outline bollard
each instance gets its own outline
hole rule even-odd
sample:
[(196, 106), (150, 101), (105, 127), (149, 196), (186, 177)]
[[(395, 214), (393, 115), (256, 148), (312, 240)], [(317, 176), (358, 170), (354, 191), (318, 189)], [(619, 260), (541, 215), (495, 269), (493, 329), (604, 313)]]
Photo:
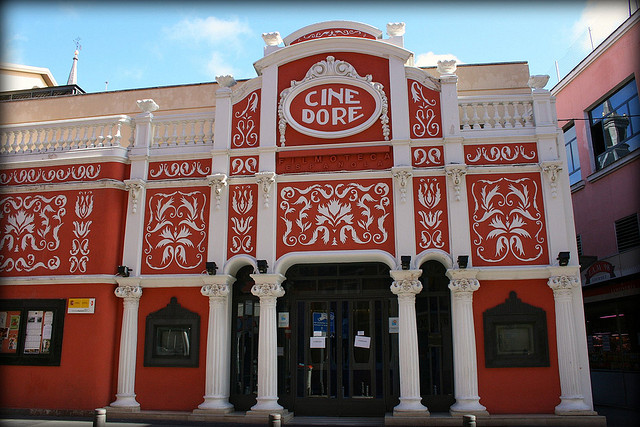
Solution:
[(463, 418), (463, 427), (476, 427), (476, 419), (475, 415), (464, 415)]
[(273, 413), (275, 414), (269, 414), (269, 426), (272, 427), (281, 427), (281, 415), (277, 413)]
[(94, 412), (93, 427), (106, 427), (106, 409), (100, 408), (94, 410)]

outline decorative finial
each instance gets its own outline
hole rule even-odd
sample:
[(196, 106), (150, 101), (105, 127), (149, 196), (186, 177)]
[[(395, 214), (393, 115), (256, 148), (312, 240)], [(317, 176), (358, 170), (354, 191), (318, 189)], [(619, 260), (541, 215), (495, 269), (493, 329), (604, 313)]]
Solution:
[(264, 33), (263, 32), (262, 37), (264, 41), (267, 46), (277, 46), (281, 43), (283, 42), (279, 32), (267, 32), (269, 33)]
[(528, 86), (534, 90), (539, 89), (543, 89), (546, 84), (547, 84), (550, 77), (549, 75), (531, 75), (528, 81)]
[(233, 76), (231, 75), (224, 75), (220, 76), (216, 76), (216, 80), (219, 85), (224, 87), (229, 88), (233, 86), (237, 83)]
[(387, 34), (390, 36), (403, 36), (405, 33), (405, 23), (403, 22), (397, 22), (395, 23), (388, 23), (387, 26)]
[(154, 111), (158, 110), (159, 108), (158, 104), (152, 99), (143, 99), (141, 100), (137, 100), (137, 105), (142, 112), (147, 113), (151, 113)]
[(457, 67), (456, 66), (456, 60), (451, 59), (453, 60), (442, 60), (437, 62), (437, 67), (438, 71), (440, 74), (451, 75), (455, 73)]

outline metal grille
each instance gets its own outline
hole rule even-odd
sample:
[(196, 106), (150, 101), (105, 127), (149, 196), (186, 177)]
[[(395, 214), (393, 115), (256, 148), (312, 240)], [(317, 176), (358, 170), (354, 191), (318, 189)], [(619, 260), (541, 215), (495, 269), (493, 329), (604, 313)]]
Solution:
[(615, 228), (618, 252), (621, 252), (640, 245), (640, 229), (638, 221), (638, 214), (634, 214), (615, 221)]
[(581, 256), (583, 255), (582, 242), (582, 240), (581, 235), (577, 235), (576, 238), (578, 255)]

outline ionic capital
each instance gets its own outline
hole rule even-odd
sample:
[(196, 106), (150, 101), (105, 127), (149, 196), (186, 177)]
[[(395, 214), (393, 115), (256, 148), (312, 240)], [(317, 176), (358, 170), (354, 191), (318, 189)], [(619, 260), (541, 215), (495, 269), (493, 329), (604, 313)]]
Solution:
[(216, 283), (212, 284), (207, 284), (201, 287), (201, 295), (212, 298), (223, 298), (227, 297), (230, 291), (229, 285), (225, 283)]
[(572, 294), (572, 289), (576, 287), (580, 286), (580, 279), (575, 276), (570, 276), (565, 275), (561, 276), (553, 276), (549, 278), (548, 282), (548, 286), (552, 289), (554, 294), (554, 298), (561, 298), (563, 297), (570, 298)]
[(414, 295), (422, 291), (423, 286), (419, 279), (422, 273), (422, 270), (391, 270), (390, 274), (394, 280), (390, 288), (393, 293), (399, 296), (404, 295)]
[(118, 286), (114, 292), (117, 297), (127, 299), (139, 299), (142, 295), (142, 287), (136, 286), (124, 285), (126, 286)]
[(471, 293), (476, 291), (479, 289), (480, 285), (478, 280), (474, 278), (460, 278), (451, 280), (448, 286), (450, 290), (454, 293)]

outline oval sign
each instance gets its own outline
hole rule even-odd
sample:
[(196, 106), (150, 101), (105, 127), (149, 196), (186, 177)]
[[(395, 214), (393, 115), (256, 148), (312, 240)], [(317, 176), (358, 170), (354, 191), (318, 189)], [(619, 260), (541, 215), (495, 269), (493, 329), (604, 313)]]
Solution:
[(320, 84), (316, 81), (311, 84), (303, 84), (295, 88), (289, 95), (285, 104), (284, 113), (289, 124), (298, 131), (306, 135), (323, 138), (338, 138), (353, 135), (366, 129), (372, 125), (380, 115), (381, 103), (379, 94), (369, 85), (363, 82), (350, 80), (349, 82), (339, 81), (335, 79), (326, 79), (331, 81)]

